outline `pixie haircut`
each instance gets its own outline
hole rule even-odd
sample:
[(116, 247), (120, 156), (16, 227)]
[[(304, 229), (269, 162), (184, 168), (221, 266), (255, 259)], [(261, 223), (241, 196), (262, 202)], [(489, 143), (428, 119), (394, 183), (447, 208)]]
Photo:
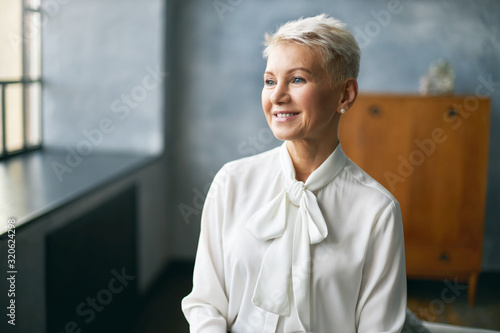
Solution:
[(313, 17), (303, 18), (285, 23), (273, 34), (265, 34), (265, 38), (263, 55), (266, 60), (275, 47), (281, 44), (296, 44), (305, 46), (311, 50), (317, 50), (323, 63), (323, 67), (328, 73), (331, 81), (334, 86), (338, 85), (348, 78), (357, 78), (360, 64), (360, 49), (358, 44), (351, 32), (345, 28), (345, 23), (324, 14)]

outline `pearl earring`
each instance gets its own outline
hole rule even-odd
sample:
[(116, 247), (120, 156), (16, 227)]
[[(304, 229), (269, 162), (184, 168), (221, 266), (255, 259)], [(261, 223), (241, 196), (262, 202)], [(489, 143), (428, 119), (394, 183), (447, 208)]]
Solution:
[(346, 111), (343, 107), (340, 111), (341, 114), (344, 114)]

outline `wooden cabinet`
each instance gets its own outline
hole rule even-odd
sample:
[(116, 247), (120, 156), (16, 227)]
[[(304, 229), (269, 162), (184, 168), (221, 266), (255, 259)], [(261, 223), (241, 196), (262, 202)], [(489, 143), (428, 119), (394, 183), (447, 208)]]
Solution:
[(490, 99), (471, 96), (428, 97), (408, 95), (384, 95), (367, 94), (359, 96), (354, 105), (340, 120), (339, 137), (346, 155), (395, 195), (401, 206), (404, 227), (407, 274), (409, 278), (456, 279), (469, 284), (468, 292), (469, 304), (473, 305), (478, 274), (481, 269), (481, 262), (486, 195), (489, 131)]

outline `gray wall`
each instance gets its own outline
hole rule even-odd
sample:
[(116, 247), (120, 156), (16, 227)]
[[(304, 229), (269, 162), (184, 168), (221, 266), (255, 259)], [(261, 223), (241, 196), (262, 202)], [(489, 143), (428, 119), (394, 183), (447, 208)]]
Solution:
[[(167, 138), (164, 113), (166, 100), (165, 95), (167, 77), (163, 75), (165, 62), (166, 0), (58, 0), (41, 2), (45, 13), (42, 28), (43, 45), (42, 56), (44, 86), (43, 93), (43, 143), (46, 148), (66, 150), (91, 149), (91, 154), (124, 153), (158, 154), (162, 152)], [(140, 186), (138, 243), (139, 247), (139, 284), (141, 291), (145, 292), (169, 260), (171, 247), (169, 226), (169, 194), (170, 182), (166, 175), (170, 173), (170, 164), (165, 153), (163, 158), (127, 178)], [(93, 195), (100, 196), (103, 190), (99, 190)], [(64, 176), (75, 177), (76, 172)], [(59, 184), (54, 176), (54, 187)]]
[(43, 106), (43, 141), (45, 146), (64, 148), (68, 145), (76, 149), (82, 141), (89, 141), (85, 133), (96, 133), (103, 119), (109, 119), (111, 123), (109, 133), (103, 133), (103, 140), (98, 140), (98, 134), (94, 134), (96, 139), (92, 143), (94, 151), (113, 151), (157, 153), (162, 151), (163, 145), (162, 98), (164, 77), (152, 73), (164, 73), (164, 61), (163, 42), (165, 13), (163, 0), (73, 0), (69, 1), (45, 1), (46, 22), (43, 26), (43, 75), (44, 83)]
[[(176, 134), (175, 151), (176, 161), (175, 190), (178, 195), (175, 229), (175, 256), (192, 258), (195, 253), (199, 228), (200, 206), (215, 172), (227, 161), (269, 149), (279, 143), (271, 138), (260, 106), (260, 94), (265, 63), (260, 54), (264, 31), (274, 31), (279, 24), (291, 19), (326, 12), (348, 23), (351, 30), (355, 31), (363, 51), (359, 83), (361, 92), (393, 92), (418, 93), (419, 79), (427, 70), (431, 62), (442, 57), (447, 58), (456, 70), (456, 94), (473, 94), (481, 76), (500, 83), (500, 19), (500, 3), (492, 0), (396, 1), (396, 12), (378, 23), (376, 14), (388, 9), (389, 1), (378, 0), (374, 1), (304, 1), (300, 0), (284, 1), (205, 1), (187, 0), (177, 2), (176, 19), (168, 23), (176, 29), (175, 38), (170, 41), (175, 53), (172, 65), (171, 92), (175, 97), (173, 113), (177, 114), (173, 126)], [(483, 266), (484, 270), (500, 270), (500, 157), (498, 146), (500, 118), (500, 84), (491, 91), (492, 105), (489, 180)], [(228, 5), (217, 10), (214, 3)], [(370, 36), (365, 38), (359, 31)]]

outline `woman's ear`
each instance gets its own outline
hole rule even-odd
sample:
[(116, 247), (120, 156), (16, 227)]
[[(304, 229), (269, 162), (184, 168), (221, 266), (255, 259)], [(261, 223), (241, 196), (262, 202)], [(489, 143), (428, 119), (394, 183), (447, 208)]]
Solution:
[(358, 94), (358, 85), (356, 79), (352, 78), (349, 78), (342, 83), (341, 87), (343, 90), (341, 93), (338, 108), (338, 112), (343, 109), (343, 110), (347, 111), (351, 107), (355, 100)]

